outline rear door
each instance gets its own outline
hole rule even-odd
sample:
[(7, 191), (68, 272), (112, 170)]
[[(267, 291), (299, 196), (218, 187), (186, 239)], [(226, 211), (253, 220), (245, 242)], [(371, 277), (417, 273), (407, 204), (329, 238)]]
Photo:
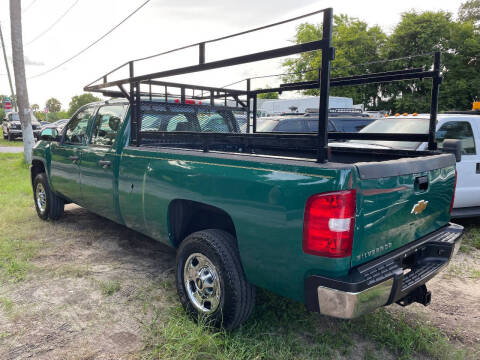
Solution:
[(117, 164), (116, 157), (116, 147), (118, 134), (126, 107), (124, 104), (113, 104), (101, 106), (98, 110), (93, 121), (90, 140), (88, 144), (83, 150), (82, 161), (80, 167), (82, 195), (84, 206), (94, 212), (116, 221), (117, 216), (115, 200), (116, 197), (114, 192), (116, 188), (114, 183), (115, 179), (114, 175)]
[(76, 203), (82, 204), (79, 167), (82, 160), (82, 153), (87, 143), (87, 130), (89, 121), (95, 110), (95, 106), (88, 106), (79, 110), (67, 124), (61, 143), (52, 142), (50, 146), (51, 158), (51, 168), (50, 179), (53, 189), (64, 197)]
[(445, 139), (457, 139), (462, 141), (462, 156), (461, 161), (457, 163), (457, 169), (458, 175), (454, 207), (457, 208), (480, 206), (480, 157), (475, 139), (479, 139), (479, 134), (478, 123), (466, 118), (446, 121), (439, 127), (436, 134), (438, 147), (441, 149)]

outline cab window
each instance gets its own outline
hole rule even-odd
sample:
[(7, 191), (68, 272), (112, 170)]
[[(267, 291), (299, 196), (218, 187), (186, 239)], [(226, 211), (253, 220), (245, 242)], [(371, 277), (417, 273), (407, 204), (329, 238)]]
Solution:
[(119, 129), (125, 108), (125, 106), (121, 104), (115, 105), (109, 105), (103, 106), (98, 110), (94, 123), (92, 131), (91, 144), (107, 146), (113, 146), (115, 142), (115, 139)]
[(92, 115), (94, 111), (94, 107), (88, 107), (78, 112), (66, 125), (65, 137), (64, 138), (64, 143), (71, 144), (85, 145), (87, 141), (87, 130), (88, 122)]
[(470, 123), (465, 121), (449, 121), (442, 125), (439, 129), (436, 134), (436, 139), (439, 149), (443, 148), (443, 141), (446, 139), (454, 139), (461, 140), (462, 146), (462, 155), (472, 155), (476, 154), (476, 150), (475, 145), (473, 131)]

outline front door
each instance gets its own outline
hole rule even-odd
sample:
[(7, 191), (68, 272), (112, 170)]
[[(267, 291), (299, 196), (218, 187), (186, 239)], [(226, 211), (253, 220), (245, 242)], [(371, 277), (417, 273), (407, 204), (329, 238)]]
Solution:
[(472, 207), (479, 206), (480, 202), (480, 170), (478, 150), (475, 142), (475, 138), (472, 125), (467, 119), (464, 120), (454, 120), (446, 122), (437, 130), (437, 141), (440, 149), (444, 139), (457, 139), (462, 141), (462, 154), (461, 161), (456, 163), (457, 173), (457, 183), (456, 187), (454, 207), (459, 208)]
[(104, 216), (113, 220), (117, 220), (117, 207), (116, 200), (115, 170), (118, 165), (117, 156), (117, 138), (126, 107), (124, 104), (113, 104), (100, 107), (94, 119), (92, 129), (90, 140), (83, 152), (82, 162), (80, 168), (83, 200), (84, 206), (90, 210), (100, 215)]
[(50, 179), (53, 189), (67, 199), (78, 204), (82, 203), (79, 168), (82, 156), (82, 149), (86, 148), (87, 140), (87, 129), (89, 120), (94, 113), (95, 107), (91, 106), (87, 106), (76, 113), (65, 127), (63, 139), (60, 143), (52, 142), (50, 146), (51, 158), (51, 170)]

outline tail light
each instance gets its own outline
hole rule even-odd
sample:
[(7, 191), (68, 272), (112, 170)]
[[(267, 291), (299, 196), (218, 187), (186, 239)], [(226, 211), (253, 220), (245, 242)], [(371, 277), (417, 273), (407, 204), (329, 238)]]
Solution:
[(356, 190), (342, 191), (318, 194), (311, 196), (307, 201), (304, 218), (303, 245), (303, 251), (306, 253), (321, 256), (334, 258), (351, 256), (352, 250), (356, 204)]
[(457, 170), (455, 170), (455, 179), (453, 193), (451, 202), (450, 211), (450, 215), (452, 212), (455, 198), (456, 186), (457, 182), (457, 178), (458, 174), (457, 175)]

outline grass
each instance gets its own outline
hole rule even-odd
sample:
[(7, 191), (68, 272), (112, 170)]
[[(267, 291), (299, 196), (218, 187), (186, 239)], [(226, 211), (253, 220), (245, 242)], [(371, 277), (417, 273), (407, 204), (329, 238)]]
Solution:
[(420, 320), (416, 320), (408, 319), (405, 313), (393, 315), (385, 309), (380, 309), (374, 313), (366, 315), (349, 323), (349, 327), (355, 332), (366, 335), (380, 344), (390, 350), (403, 359), (409, 359), (416, 353), (423, 354), (436, 359), (461, 359), (465, 357), (464, 352), (457, 349), (450, 343), (448, 337), (443, 334), (440, 330)]
[(0, 275), (12, 281), (22, 281), (31, 267), (29, 260), (34, 256), (41, 245), (39, 241), (34, 241), (35, 228), (31, 225), (36, 220), (33, 208), (32, 193), (31, 186), (29, 180), (29, 167), (24, 162), (22, 154), (0, 154), (0, 262)]
[(259, 300), (252, 317), (246, 325), (232, 332), (216, 331), (199, 319), (198, 323), (194, 322), (188, 317), (180, 306), (171, 307), (166, 311), (162, 309), (155, 309), (153, 318), (144, 324), (146, 336), (146, 352), (143, 358), (165, 359), (307, 359), (335, 358), (339, 355), (350, 356), (354, 343), (348, 333), (340, 331), (344, 326), (342, 322), (328, 319), (322, 323), (321, 318), (308, 313), (303, 305), (280, 297), (264, 291), (259, 291)]
[(462, 219), (458, 221), (458, 222), (465, 227), (465, 231), (462, 240), (462, 244), (460, 248), (460, 252), (469, 253), (475, 250), (480, 250), (480, 228), (478, 225), (478, 218), (473, 218), (471, 219)]
[(14, 305), (14, 303), (9, 299), (5, 297), (0, 297), (0, 304), (3, 309), (6, 313), (11, 313), (13, 309)]
[[(231, 332), (215, 331), (200, 320), (196, 323), (192, 321), (179, 306), (167, 309), (155, 309), (153, 318), (143, 324), (146, 332), (144, 359), (293, 359), (321, 359), (345, 357), (349, 358), (363, 353), (363, 357), (368, 359), (383, 358), (386, 351), (394, 354), (394, 358), (409, 359), (419, 354), (437, 359), (462, 359), (466, 355), (451, 344), (446, 336), (433, 326), (417, 321), (408, 320), (405, 315), (394, 315), (384, 309), (352, 321), (336, 320), (307, 312), (303, 305), (262, 290), (259, 294), (256, 308), (250, 320), (241, 328)], [(358, 343), (372, 343), (373, 347), (359, 348)]]
[(0, 136), (0, 146), (10, 146), (23, 147), (23, 142), (24, 141), (20, 140), (9, 141), (2, 138), (4, 137)]
[(111, 296), (117, 292), (121, 290), (121, 286), (120, 282), (116, 281), (100, 281), (99, 284), (100, 289), (103, 295), (107, 296)]

